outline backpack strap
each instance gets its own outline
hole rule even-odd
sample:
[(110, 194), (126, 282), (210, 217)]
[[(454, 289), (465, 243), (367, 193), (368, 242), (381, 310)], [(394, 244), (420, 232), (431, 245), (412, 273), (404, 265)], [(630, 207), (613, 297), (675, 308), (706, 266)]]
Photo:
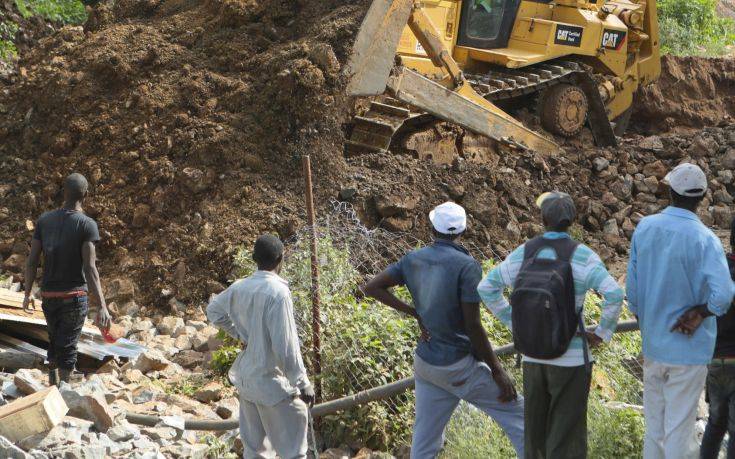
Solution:
[(559, 260), (570, 262), (575, 251), (579, 244), (580, 243), (570, 238), (552, 239), (547, 239), (542, 236), (539, 236), (526, 242), (524, 249), (524, 259), (534, 258), (542, 248), (552, 248), (555, 252)]

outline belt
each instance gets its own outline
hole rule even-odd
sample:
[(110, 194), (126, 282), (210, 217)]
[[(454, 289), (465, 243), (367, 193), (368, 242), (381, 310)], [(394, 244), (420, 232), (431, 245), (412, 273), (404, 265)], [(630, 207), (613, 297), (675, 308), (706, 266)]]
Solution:
[(41, 298), (60, 299), (67, 299), (81, 297), (86, 297), (88, 292), (81, 290), (75, 290), (77, 291), (63, 292), (41, 292)]
[(735, 358), (713, 358), (710, 364), (711, 365), (723, 365), (721, 366), (728, 365), (735, 365)]

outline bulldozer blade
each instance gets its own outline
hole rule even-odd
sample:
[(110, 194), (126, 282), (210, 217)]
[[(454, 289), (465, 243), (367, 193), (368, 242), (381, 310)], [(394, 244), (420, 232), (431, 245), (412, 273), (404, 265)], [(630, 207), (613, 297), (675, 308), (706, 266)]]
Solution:
[(588, 124), (593, 134), (596, 146), (602, 147), (617, 146), (617, 140), (612, 126), (607, 114), (604, 103), (601, 98), (597, 85), (589, 74), (582, 74), (577, 76), (577, 80), (580, 87), (585, 93), (589, 103)]
[(390, 77), (387, 87), (396, 99), (430, 113), (443, 120), (457, 124), (478, 134), (486, 136), (502, 142), (518, 145), (545, 154), (559, 151), (559, 147), (556, 143), (527, 128), (498, 107), (485, 100), (468, 85), (463, 86), (457, 93), (405, 67), (400, 67), (396, 73)]
[(348, 95), (355, 96), (368, 96), (382, 94), (385, 90), (389, 75), (394, 63), (396, 50), (402, 33), (409, 19), (411, 13), (414, 0), (374, 0), (364, 19), (359, 32), (347, 67), (350, 78), (347, 88)]

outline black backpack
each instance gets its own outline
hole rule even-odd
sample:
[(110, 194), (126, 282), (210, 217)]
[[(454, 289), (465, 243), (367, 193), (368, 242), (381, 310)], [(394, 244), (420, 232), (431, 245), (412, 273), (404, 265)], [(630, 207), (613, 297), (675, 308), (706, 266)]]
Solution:
[[(538, 237), (525, 243), (523, 263), (514, 284), (510, 301), (512, 308), (512, 329), (515, 347), (519, 353), (536, 359), (551, 359), (559, 357), (565, 353), (577, 331), (584, 332), (583, 314), (576, 311), (574, 282), (571, 258), (579, 243), (568, 238), (556, 239), (546, 239)], [(557, 259), (545, 259), (536, 257), (543, 248), (552, 248), (556, 253)], [(585, 345), (585, 365), (589, 361)]]

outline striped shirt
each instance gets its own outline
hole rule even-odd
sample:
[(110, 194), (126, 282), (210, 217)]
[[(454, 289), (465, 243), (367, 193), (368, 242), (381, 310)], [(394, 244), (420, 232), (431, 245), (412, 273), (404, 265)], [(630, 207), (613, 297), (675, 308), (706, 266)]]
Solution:
[[(576, 249), (571, 260), (574, 281), (575, 295), (577, 311), (581, 311), (588, 291), (597, 291), (603, 298), (601, 320), (594, 333), (606, 342), (610, 341), (617, 325), (625, 293), (608, 272), (599, 256), (587, 246), (580, 244)], [(503, 324), (510, 328), (512, 324), (512, 309), (504, 294), (505, 289), (513, 285), (524, 261), (524, 244), (515, 250), (499, 265), (488, 274), (478, 286), (478, 291), (485, 305)], [(523, 356), (524, 361), (569, 367), (584, 365), (583, 340), (578, 336), (573, 338), (566, 353), (555, 359), (542, 360)], [(556, 254), (550, 247), (539, 251), (538, 257), (555, 260)], [(547, 239), (570, 238), (567, 233), (547, 232), (542, 236)]]

